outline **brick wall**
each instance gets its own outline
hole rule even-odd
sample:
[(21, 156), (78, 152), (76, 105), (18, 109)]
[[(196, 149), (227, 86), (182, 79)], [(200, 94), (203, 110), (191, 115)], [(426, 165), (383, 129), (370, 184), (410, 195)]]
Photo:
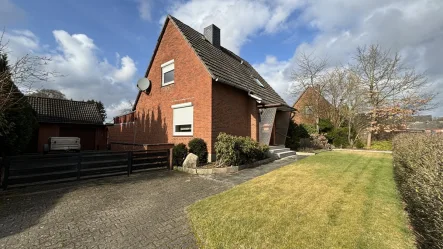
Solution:
[(300, 124), (308, 124), (315, 125), (316, 121), (315, 118), (315, 110), (313, 110), (314, 112), (313, 114), (305, 114), (305, 106), (311, 106), (315, 109), (316, 104), (317, 98), (319, 102), (319, 118), (328, 118), (328, 114), (331, 104), (325, 99), (319, 95), (319, 93), (312, 88), (307, 88), (306, 90), (300, 97), (293, 107), (297, 110), (296, 114), (293, 119), (295, 123)]
[(221, 131), (230, 134), (240, 136), (249, 136), (258, 141), (258, 109), (256, 103), (256, 101), (248, 96), (247, 92), (243, 91), (221, 83), (215, 82), (213, 84), (212, 105), (213, 105), (212, 128), (212, 141), (215, 142), (216, 138)]
[[(179, 31), (172, 22), (168, 21), (165, 32), (161, 41), (150, 70), (148, 77), (152, 84), (150, 94), (142, 93), (136, 107), (135, 118), (135, 122), (125, 123), (109, 127), (109, 142), (125, 142), (145, 144), (162, 143), (178, 143), (182, 142), (186, 144), (194, 137), (202, 138), (207, 142), (209, 151), (212, 151), (211, 122), (212, 111), (211, 104), (212, 88), (211, 86), (212, 78), (200, 60)], [(181, 137), (173, 136), (172, 117), (173, 110), (171, 106), (176, 104), (192, 102), (194, 110), (194, 129), (193, 136)], [(161, 64), (174, 59), (174, 84), (169, 85), (162, 87), (161, 84), (162, 77)]]

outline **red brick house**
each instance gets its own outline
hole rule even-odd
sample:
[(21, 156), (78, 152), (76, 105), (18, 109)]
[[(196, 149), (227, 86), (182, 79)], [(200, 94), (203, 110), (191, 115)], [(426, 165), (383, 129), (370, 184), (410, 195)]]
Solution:
[(151, 87), (145, 92), (139, 92), (133, 107), (133, 113), (114, 118), (114, 126), (109, 127), (109, 142), (114, 143), (152, 144), (161, 143), (186, 143), (194, 137), (203, 138), (207, 143), (211, 161), (214, 159), (214, 144), (219, 133), (224, 132), (235, 135), (248, 136), (264, 144), (284, 144), (286, 137), (290, 115), (293, 110), (271, 87), (247, 61), (220, 45), (220, 29), (214, 25), (207, 26), (202, 34), (173, 17), (169, 15), (165, 21), (152, 57), (146, 72), (145, 77), (151, 81)]
[(96, 105), (82, 101), (76, 101), (60, 99), (37, 97), (25, 96), (36, 113), (39, 127), (29, 147), (29, 152), (43, 152), (44, 144), (48, 144), (48, 137), (79, 137), (82, 150), (99, 150), (106, 149), (107, 141), (106, 127), (103, 125), (103, 121), (99, 111)]
[(300, 124), (305, 124), (316, 125), (315, 109), (316, 103), (318, 100), (318, 110), (319, 118), (324, 119), (329, 118), (329, 113), (333, 107), (321, 94), (312, 87), (307, 87), (302, 93), (295, 102), (293, 106), (297, 111), (297, 115), (294, 115), (293, 119), (295, 123)]

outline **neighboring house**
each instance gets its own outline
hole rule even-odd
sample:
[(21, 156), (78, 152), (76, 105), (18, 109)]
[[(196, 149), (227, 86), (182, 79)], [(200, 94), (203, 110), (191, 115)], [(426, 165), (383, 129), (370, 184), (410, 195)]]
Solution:
[(44, 144), (48, 144), (48, 137), (79, 137), (82, 150), (93, 150), (106, 149), (107, 139), (106, 128), (103, 124), (102, 118), (98, 109), (95, 104), (81, 101), (77, 101), (49, 98), (25, 96), (36, 113), (39, 126), (38, 131), (31, 142), (30, 148), (30, 152), (43, 152)]
[(305, 124), (316, 125), (316, 118), (315, 113), (317, 100), (319, 106), (318, 110), (319, 118), (324, 119), (329, 118), (329, 111), (331, 110), (332, 106), (321, 94), (312, 87), (307, 87), (301, 94), (296, 101), (293, 106), (297, 110), (297, 114), (293, 118), (294, 122), (298, 124)]
[(410, 132), (418, 132), (437, 133), (443, 133), (443, 120), (442, 120), (438, 118), (434, 119), (433, 120), (432, 115), (424, 115), (420, 116), (413, 116), (410, 121), (406, 123), (406, 130)]
[(235, 135), (248, 136), (264, 144), (284, 144), (290, 119), (290, 114), (293, 110), (272, 88), (247, 61), (220, 45), (221, 31), (214, 24), (204, 28), (204, 35), (195, 30), (168, 14), (162, 29), (152, 57), (145, 75), (151, 82), (151, 87), (145, 92), (139, 92), (132, 113), (114, 118), (115, 125), (109, 128), (109, 142), (143, 144), (170, 143), (186, 143), (194, 137), (203, 138), (207, 143), (210, 156), (209, 160), (214, 160), (214, 144), (219, 133), (224, 132)]

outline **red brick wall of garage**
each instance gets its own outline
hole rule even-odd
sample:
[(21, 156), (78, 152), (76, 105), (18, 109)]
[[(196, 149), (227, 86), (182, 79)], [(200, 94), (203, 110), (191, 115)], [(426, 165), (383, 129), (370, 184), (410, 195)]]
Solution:
[(48, 143), (48, 138), (51, 137), (58, 137), (59, 135), (59, 128), (58, 124), (45, 124), (41, 123), (40, 125), (39, 123), (38, 134), (37, 151), (39, 152), (43, 152), (43, 146)]
[(215, 142), (217, 137), (220, 132), (224, 132), (230, 134), (240, 136), (248, 136), (258, 141), (258, 127), (259, 119), (258, 121), (259, 112), (256, 101), (250, 97), (249, 97), (247, 92), (218, 82), (214, 82), (213, 86), (212, 103), (213, 107), (212, 126), (212, 141)]
[[(48, 144), (48, 138), (51, 137), (65, 136), (74, 137), (80, 137), (82, 146), (82, 150), (86, 149), (89, 150), (105, 150), (107, 147), (107, 135), (105, 126), (90, 125), (74, 124), (58, 124), (40, 123), (38, 131), (37, 148), (37, 152), (43, 152), (44, 144)], [(60, 133), (61, 129), (64, 130), (64, 133)]]
[[(212, 112), (211, 104), (212, 88), (211, 84), (212, 78), (204, 66), (191, 47), (180, 32), (172, 22), (168, 21), (166, 28), (148, 75), (148, 79), (151, 80), (152, 86), (149, 94), (142, 93), (136, 107), (135, 117), (136, 119), (134, 123), (109, 126), (109, 142), (124, 142), (145, 144), (166, 143), (178, 143), (182, 142), (186, 144), (194, 137), (198, 137), (203, 139), (207, 142), (209, 152), (212, 152), (211, 122)], [(192, 102), (194, 110), (194, 127), (193, 136), (181, 137), (177, 136), (173, 136), (173, 110), (171, 105)], [(161, 64), (174, 59), (174, 84), (162, 87), (161, 82), (162, 78), (161, 69)]]

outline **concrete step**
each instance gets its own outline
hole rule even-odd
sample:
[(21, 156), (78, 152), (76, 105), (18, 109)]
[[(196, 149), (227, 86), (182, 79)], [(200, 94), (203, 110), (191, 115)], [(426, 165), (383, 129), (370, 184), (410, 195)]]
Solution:
[(278, 153), (274, 153), (274, 155), (276, 155), (279, 159), (291, 156), (295, 156), (296, 154), (296, 152), (294, 151), (289, 150), (289, 151), (280, 152)]
[(283, 149), (286, 147), (283, 145), (278, 145), (276, 146), (269, 146), (270, 150), (277, 149)]
[(280, 147), (282, 148), (275, 148), (271, 149), (270, 147), (270, 152), (275, 154), (276, 153), (284, 152), (289, 151), (291, 150), (288, 148)]

